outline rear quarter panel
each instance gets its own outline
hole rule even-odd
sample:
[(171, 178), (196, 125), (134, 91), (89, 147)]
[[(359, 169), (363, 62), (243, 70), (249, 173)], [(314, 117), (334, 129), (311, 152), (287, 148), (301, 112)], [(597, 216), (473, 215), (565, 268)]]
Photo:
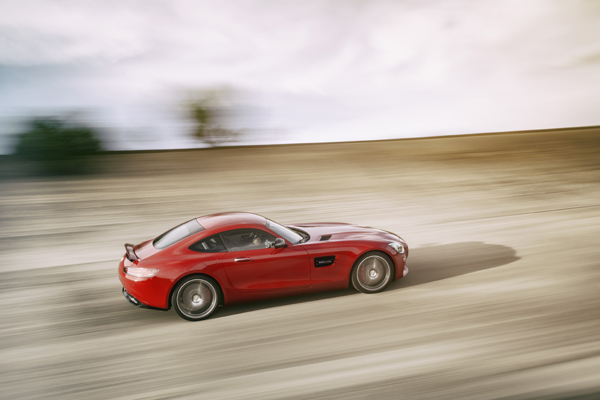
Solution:
[[(146, 304), (160, 308), (169, 308), (170, 297), (171, 291), (177, 282), (189, 275), (196, 274), (205, 274), (217, 280), (227, 298), (227, 292), (231, 286), (227, 277), (221, 267), (221, 263), (224, 253), (198, 253), (187, 248), (201, 237), (193, 236), (140, 261), (137, 266), (145, 268), (155, 268), (160, 270), (158, 275), (150, 279), (137, 282), (129, 282), (125, 289), (131, 288), (136, 296)], [(124, 279), (132, 280), (129, 276), (124, 276)]]

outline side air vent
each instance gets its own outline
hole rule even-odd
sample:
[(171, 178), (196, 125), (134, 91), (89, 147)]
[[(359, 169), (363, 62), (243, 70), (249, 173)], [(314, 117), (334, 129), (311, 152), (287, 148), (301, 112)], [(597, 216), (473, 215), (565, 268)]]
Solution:
[(325, 241), (329, 240), (332, 236), (333, 235), (325, 235), (321, 237), (320, 240), (321, 241)]
[(335, 254), (330, 256), (316, 257), (314, 260), (315, 267), (318, 268), (331, 266), (335, 262), (336, 258)]

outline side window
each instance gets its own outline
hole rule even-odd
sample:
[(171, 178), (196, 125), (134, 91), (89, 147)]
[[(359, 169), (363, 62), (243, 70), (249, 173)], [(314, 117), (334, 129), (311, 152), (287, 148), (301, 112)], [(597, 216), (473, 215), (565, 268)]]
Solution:
[(225, 252), (227, 251), (221, 239), (218, 234), (201, 240), (195, 243), (189, 247), (189, 249), (198, 252), (210, 253)]
[(228, 251), (240, 251), (260, 249), (271, 247), (274, 242), (276, 237), (269, 233), (258, 229), (237, 229), (221, 233), (221, 236)]

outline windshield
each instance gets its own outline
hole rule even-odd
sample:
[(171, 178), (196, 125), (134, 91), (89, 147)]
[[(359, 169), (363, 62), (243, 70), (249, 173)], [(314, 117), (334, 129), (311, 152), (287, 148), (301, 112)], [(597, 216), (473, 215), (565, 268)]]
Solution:
[(198, 223), (196, 219), (184, 223), (162, 234), (156, 238), (153, 242), (154, 247), (158, 249), (164, 249), (170, 246), (179, 241), (205, 229)]
[(302, 241), (303, 237), (288, 228), (267, 219), (266, 224), (267, 228), (268, 228), (278, 235), (282, 237), (293, 244), (297, 244)]

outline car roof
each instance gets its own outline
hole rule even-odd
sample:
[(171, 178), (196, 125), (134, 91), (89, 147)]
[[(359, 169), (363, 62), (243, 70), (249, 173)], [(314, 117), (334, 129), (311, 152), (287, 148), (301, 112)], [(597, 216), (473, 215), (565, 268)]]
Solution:
[(208, 215), (197, 218), (198, 223), (208, 230), (229, 225), (246, 224), (253, 224), (266, 225), (266, 218), (256, 214), (241, 212), (228, 212), (226, 213), (220, 213)]

